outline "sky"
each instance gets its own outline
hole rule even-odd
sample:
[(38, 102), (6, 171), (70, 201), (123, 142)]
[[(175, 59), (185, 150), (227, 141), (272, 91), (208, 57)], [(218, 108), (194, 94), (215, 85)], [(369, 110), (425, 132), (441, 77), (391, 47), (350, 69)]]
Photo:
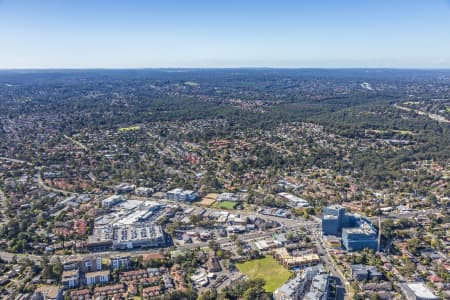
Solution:
[(423, 68), (450, 68), (450, 0), (229, 0), (34, 0), (0, 0), (0, 69), (19, 68), (139, 68), (162, 67), (360, 67)]

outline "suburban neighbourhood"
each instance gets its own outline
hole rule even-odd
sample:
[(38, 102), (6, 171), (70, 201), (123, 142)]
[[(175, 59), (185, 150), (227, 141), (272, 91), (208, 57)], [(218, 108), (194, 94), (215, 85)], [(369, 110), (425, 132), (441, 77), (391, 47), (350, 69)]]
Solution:
[[(411, 79), (398, 79), (398, 73), (367, 74), (356, 71), (339, 72), (269, 70), (263, 75), (255, 70), (194, 70), (172, 74), (161, 69), (128, 74), (114, 71), (69, 72), (53, 81), (51, 73), (40, 73), (23, 76), (0, 72), (0, 293), (3, 299), (266, 299), (286, 300), (307, 299), (450, 299), (449, 223), (450, 173), (448, 112), (450, 91), (447, 72), (410, 72)], [(243, 79), (250, 88), (241, 87)], [(300, 95), (305, 100), (291, 100)]]

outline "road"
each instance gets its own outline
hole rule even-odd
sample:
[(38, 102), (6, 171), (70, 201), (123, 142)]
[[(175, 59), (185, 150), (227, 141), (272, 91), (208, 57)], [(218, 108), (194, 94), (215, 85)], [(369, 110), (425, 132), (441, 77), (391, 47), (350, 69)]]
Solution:
[(65, 190), (59, 189), (54, 188), (47, 185), (45, 183), (43, 180), (42, 175), (42, 167), (39, 167), (38, 174), (37, 172), (38, 178), (38, 183), (40, 187), (48, 191), (51, 191), (65, 194), (70, 195), (78, 195), (78, 193), (73, 192)]
[(344, 275), (340, 269), (336, 265), (335, 261), (331, 256), (328, 250), (324, 245), (324, 242), (318, 228), (317, 231), (313, 231), (312, 234), (315, 240), (316, 244), (321, 260), (328, 268), (332, 276), (339, 278), (339, 280), (345, 285), (341, 287), (345, 290), (346, 299), (352, 299), (350, 284), (346, 279)]
[[(229, 210), (209, 208), (203, 208), (208, 211), (221, 211), (243, 216), (254, 215), (263, 219), (275, 221), (281, 224), (281, 226), (264, 231), (251, 232), (237, 236), (241, 241), (248, 241), (261, 238), (269, 237), (282, 230), (284, 231), (295, 230), (302, 228), (310, 229), (315, 227), (318, 225), (317, 221), (289, 219), (273, 216), (263, 215), (253, 211), (235, 210)], [(6, 261), (10, 262), (15, 258), (18, 262), (22, 259), (29, 259), (39, 266), (42, 260), (42, 256), (38, 255), (19, 254), (9, 253), (4, 251), (0, 251), (0, 258)], [(112, 256), (125, 253), (132, 255), (137, 255), (151, 253), (159, 253), (162, 249), (152, 249), (148, 250), (117, 251), (97, 252), (93, 255), (98, 255), (106, 258)], [(197, 243), (187, 244), (176, 246), (176, 249), (181, 250), (191, 250), (197, 248), (207, 247), (209, 243), (207, 242), (199, 242)], [(232, 280), (236, 280), (241, 274), (238, 272), (231, 273), (227, 271), (226, 275), (228, 278), (218, 287), (221, 289), (230, 284), (232, 284)], [(53, 191), (69, 194), (73, 194), (74, 193), (56, 189), (46, 186), (41, 177), (41, 168), (38, 169), (38, 180), (41, 187)], [(231, 239), (227, 237), (215, 240), (222, 246), (220, 247), (225, 248), (227, 244), (234, 243)], [(174, 204), (186, 208), (194, 207), (194, 205), (168, 201), (162, 201), (168, 204)], [(57, 258), (63, 260), (67, 255), (50, 255), (49, 259), (51, 260)], [(92, 253), (85, 253), (81, 254), (75, 254), (78, 256), (85, 256), (92, 255)], [(326, 265), (332, 265), (329, 261)]]
[[(238, 235), (238, 239), (242, 241), (247, 242), (257, 239), (260, 239), (273, 236), (276, 233), (281, 230), (279, 227), (278, 228), (274, 228), (264, 231), (260, 231), (244, 234)], [(207, 247), (210, 242), (199, 242), (195, 243), (181, 245), (177, 245), (176, 248), (180, 250), (190, 250), (198, 248)], [(223, 238), (214, 240), (221, 245), (222, 245), (234, 242), (230, 238), (226, 237), (228, 238)], [(288, 226), (283, 229), (290, 230), (294, 230), (307, 227), (307, 224), (303, 224), (301, 225), (297, 224), (294, 226)]]
[(7, 217), (4, 214), (5, 209), (7, 208), (5, 204), (6, 198), (6, 197), (2, 189), (0, 187), (0, 214), (1, 212), (0, 220), (0, 224), (2, 224), (6, 223), (6, 221)]
[(227, 212), (236, 215), (246, 216), (246, 217), (250, 216), (254, 216), (258, 217), (262, 219), (274, 221), (279, 223), (286, 227), (294, 227), (298, 226), (300, 222), (307, 225), (311, 225), (315, 223), (314, 221), (290, 219), (274, 216), (261, 214), (255, 211), (240, 210), (232, 209), (222, 209), (206, 207), (196, 206), (189, 204), (182, 203), (174, 201), (165, 200), (160, 201), (169, 204), (176, 205), (180, 207), (187, 208), (198, 207), (206, 210), (207, 211), (214, 211)]
[(37, 255), (23, 254), (19, 254), (11, 253), (3, 251), (0, 251), (0, 258), (5, 261), (11, 262), (15, 257), (17, 261), (20, 261), (22, 259), (29, 259), (35, 263), (35, 264), (39, 264), (42, 258), (42, 257)]
[(32, 164), (26, 161), (21, 160), (17, 159), (14, 159), (6, 157), (0, 157), (0, 160), (3, 160), (16, 163), (30, 165), (28, 166), (32, 166)]
[[(421, 216), (426, 216), (440, 213), (442, 211), (439, 209), (435, 209), (432, 208), (428, 209), (420, 209), (406, 212), (384, 213), (381, 217), (382, 220), (388, 219), (397, 220), (402, 218), (407, 219), (416, 218), (414, 217)], [(367, 217), (372, 222), (376, 224), (378, 224), (378, 216)]]
[(417, 113), (417, 114), (426, 116), (431, 119), (441, 123), (445, 123), (449, 124), (450, 122), (450, 120), (449, 120), (444, 117), (440, 115), (428, 113), (420, 110), (401, 106), (397, 104), (394, 104), (394, 107), (404, 111), (413, 112)]
[[(250, 233), (239, 235), (239, 238), (244, 241), (272, 236), (277, 231), (281, 229), (290, 230), (294, 230), (299, 228), (312, 226), (313, 222), (312, 221), (288, 219), (272, 216), (262, 215), (256, 212), (252, 212), (237, 210), (226, 210), (209, 208), (205, 208), (206, 210), (221, 211), (237, 214), (244, 216), (254, 215), (267, 220), (271, 220), (279, 222), (283, 226), (264, 231), (252, 232)], [(4, 252), (0, 252), (0, 258), (10, 262), (14, 256), (19, 260), (22, 258), (28, 258), (36, 263), (40, 263), (41, 257), (37, 255), (16, 254), (2, 251)], [(148, 250), (122, 251), (97, 252), (94, 254), (107, 257), (121, 253), (127, 253), (139, 255), (140, 254), (153, 253), (158, 253), (161, 249), (152, 249)], [(198, 248), (207, 247), (209, 242), (198, 242), (200, 243), (195, 243), (176, 246), (177, 249), (182, 250), (190, 250)], [(40, 184), (44, 185), (48, 190), (71, 194), (73, 193), (48, 187), (44, 184), (40, 175), (39, 176)], [(175, 204), (182, 207), (193, 207), (192, 205), (169, 201), (162, 201), (168, 204)], [(222, 238), (217, 240), (218, 243), (222, 245), (232, 242), (229, 238)], [(80, 256), (91, 255), (90, 252), (86, 254), (76, 254)], [(58, 255), (53, 255), (63, 259), (66, 256)]]
[[(71, 195), (79, 195), (76, 193), (64, 190), (53, 188), (45, 184), (44, 180), (43, 182), (41, 171), (42, 171), (42, 167), (38, 167), (38, 183), (40, 187), (46, 190), (51, 191), (58, 192)], [(6, 157), (0, 157), (0, 160), (4, 160), (7, 161), (21, 164), (25, 164), (29, 166), (31, 166), (34, 165), (29, 162), (22, 160), (14, 159)]]
[(81, 142), (77, 141), (70, 137), (66, 135), (64, 135), (65, 138), (69, 140), (73, 143), (80, 147), (81, 148), (86, 151), (88, 151), (88, 148), (83, 144)]

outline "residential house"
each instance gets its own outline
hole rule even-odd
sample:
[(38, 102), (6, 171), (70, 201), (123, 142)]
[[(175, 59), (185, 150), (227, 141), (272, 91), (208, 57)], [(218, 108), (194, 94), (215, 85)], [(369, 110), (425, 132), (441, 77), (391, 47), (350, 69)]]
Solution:
[(146, 299), (152, 298), (160, 295), (161, 293), (161, 287), (159, 286), (151, 286), (153, 287), (149, 287), (145, 288), (142, 290), (143, 298)]
[(75, 290), (70, 292), (71, 299), (75, 299), (84, 300), (91, 299), (90, 292), (90, 290), (88, 289), (83, 289), (79, 290)]
[(99, 297), (106, 297), (119, 296), (126, 291), (125, 286), (123, 283), (118, 283), (120, 284), (108, 285), (100, 287), (96, 287), (94, 290), (94, 295), (96, 298)]

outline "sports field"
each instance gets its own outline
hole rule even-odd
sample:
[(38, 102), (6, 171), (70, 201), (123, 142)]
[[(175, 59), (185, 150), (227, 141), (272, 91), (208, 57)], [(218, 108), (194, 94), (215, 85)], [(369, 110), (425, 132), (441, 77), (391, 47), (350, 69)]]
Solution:
[(119, 132), (123, 132), (134, 131), (140, 130), (140, 126), (132, 126), (128, 127), (125, 127), (119, 128)]
[(229, 209), (234, 209), (236, 205), (236, 203), (235, 202), (227, 201), (223, 201), (218, 204), (219, 209), (220, 208)]
[(272, 292), (286, 282), (291, 276), (291, 272), (286, 269), (277, 262), (276, 260), (269, 256), (266, 257), (245, 262), (236, 264), (236, 266), (240, 272), (246, 274), (250, 279), (254, 279), (259, 278), (264, 279), (266, 283), (264, 287), (267, 292)]

